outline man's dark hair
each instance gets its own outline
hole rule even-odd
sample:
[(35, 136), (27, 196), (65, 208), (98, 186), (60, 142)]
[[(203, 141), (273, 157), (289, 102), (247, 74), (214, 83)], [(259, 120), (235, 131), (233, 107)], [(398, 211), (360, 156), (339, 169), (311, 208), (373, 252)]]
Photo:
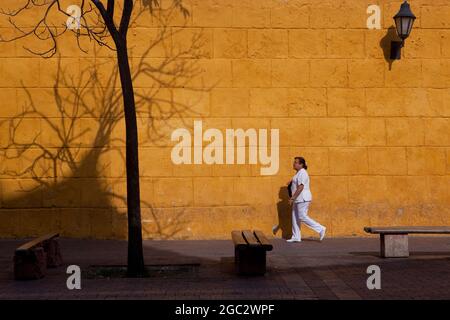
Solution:
[(303, 157), (295, 157), (295, 161), (296, 160), (301, 164), (302, 164), (304, 169), (307, 170), (307, 166), (306, 161)]

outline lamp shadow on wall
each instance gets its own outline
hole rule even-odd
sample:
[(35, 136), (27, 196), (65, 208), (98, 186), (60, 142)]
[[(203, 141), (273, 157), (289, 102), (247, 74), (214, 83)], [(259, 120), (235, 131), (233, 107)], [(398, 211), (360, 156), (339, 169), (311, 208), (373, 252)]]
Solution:
[[(64, 66), (60, 57), (52, 91), (53, 102), (48, 106), (38, 98), (45, 92), (22, 88), (26, 99), (22, 111), (15, 116), (0, 123), (8, 127), (8, 144), (0, 153), (3, 198), (1, 204), (2, 212), (17, 216), (12, 219), (10, 234), (18, 237), (35, 236), (50, 231), (60, 230), (63, 236), (86, 238), (127, 238), (125, 159), (125, 138), (123, 104), (116, 62), (114, 55), (100, 63), (96, 60), (73, 74)], [(142, 134), (140, 138), (148, 146), (165, 146), (167, 132), (174, 124), (181, 125), (186, 117), (198, 116), (195, 106), (196, 101), (185, 101), (174, 99), (174, 91), (208, 92), (211, 88), (192, 85), (203, 73), (197, 62), (203, 55), (204, 38), (201, 32), (192, 36), (189, 44), (177, 49), (165, 45), (177, 32), (183, 35), (184, 27), (173, 30), (170, 26), (171, 13), (166, 10), (159, 13), (160, 24), (157, 35), (139, 57), (133, 59), (132, 81), (149, 84), (135, 92), (138, 126)], [(168, 217), (167, 210), (155, 208), (141, 187), (141, 201), (144, 237), (161, 239), (182, 238), (189, 221), (181, 208)], [(166, 50), (160, 59), (149, 59), (156, 47)]]
[(396, 32), (396, 30), (394, 26), (392, 26), (387, 29), (387, 32), (385, 36), (381, 39), (379, 44), (383, 51), (383, 54), (384, 58), (389, 65), (389, 70), (393, 69), (392, 68), (392, 65), (395, 60), (390, 59), (391, 47), (391, 42), (394, 41), (399, 41), (399, 38)]

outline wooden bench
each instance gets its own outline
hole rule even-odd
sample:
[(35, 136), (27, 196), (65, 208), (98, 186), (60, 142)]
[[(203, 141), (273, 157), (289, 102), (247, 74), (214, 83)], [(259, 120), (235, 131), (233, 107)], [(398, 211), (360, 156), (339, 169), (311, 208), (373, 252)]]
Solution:
[(59, 233), (52, 233), (34, 239), (22, 245), (15, 250), (14, 261), (14, 274), (16, 280), (27, 280), (38, 279), (44, 277), (47, 268), (53, 268), (62, 265), (62, 259), (59, 244), (57, 240)]
[(381, 256), (386, 258), (397, 257), (409, 257), (408, 238), (408, 234), (450, 234), (450, 227), (442, 226), (428, 226), (422, 227), (404, 226), (402, 227), (365, 227), (364, 231), (371, 234), (380, 234), (380, 252)]
[(235, 248), (235, 264), (238, 274), (245, 275), (264, 275), (266, 271), (266, 251), (271, 251), (273, 247), (265, 236), (261, 231), (256, 230), (252, 232), (249, 230), (239, 230), (237, 231), (232, 231), (232, 238)]

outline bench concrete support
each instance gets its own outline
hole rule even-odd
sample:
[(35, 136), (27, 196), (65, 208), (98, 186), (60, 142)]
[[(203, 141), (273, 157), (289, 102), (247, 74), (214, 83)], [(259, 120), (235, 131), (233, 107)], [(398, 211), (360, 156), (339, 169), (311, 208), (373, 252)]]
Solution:
[(60, 235), (57, 233), (51, 233), (32, 240), (24, 244), (15, 250), (14, 261), (14, 272), (16, 280), (28, 280), (39, 279), (45, 276), (46, 270), (48, 268), (55, 268), (63, 264), (62, 260), (61, 251), (57, 238)]
[(63, 262), (60, 248), (59, 243), (56, 239), (51, 239), (49, 240), (44, 242), (43, 247), (46, 254), (47, 262), (47, 267), (50, 268), (55, 268), (62, 265)]
[(238, 274), (245, 275), (264, 275), (266, 271), (266, 250), (262, 247), (252, 247), (249, 246), (245, 247), (235, 247), (235, 260), (236, 270)]
[(232, 232), (232, 241), (234, 242), (235, 250), (235, 265), (237, 273), (241, 275), (264, 275), (266, 271), (266, 251), (271, 251), (273, 247), (263, 233), (259, 230), (255, 230), (252, 232), (249, 230), (236, 230)]
[(409, 255), (408, 238), (408, 234), (380, 234), (381, 252), (381, 256), (385, 258), (404, 257), (408, 257)]
[(42, 278), (45, 276), (47, 265), (47, 257), (45, 252), (42, 247), (36, 247), (27, 251), (23, 251), (15, 254), (14, 259), (14, 275), (16, 280), (34, 280)]

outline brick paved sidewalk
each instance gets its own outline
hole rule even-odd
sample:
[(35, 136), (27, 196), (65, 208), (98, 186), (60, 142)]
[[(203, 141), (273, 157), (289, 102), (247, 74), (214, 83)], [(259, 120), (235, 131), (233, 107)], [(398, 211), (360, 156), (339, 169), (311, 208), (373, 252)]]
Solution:
[[(146, 265), (162, 265), (195, 264), (199, 266), (186, 273), (168, 273), (161, 276), (142, 279), (125, 279), (121, 278), (103, 279), (82, 279), (82, 290), (69, 291), (66, 287), (65, 265), (75, 264), (86, 270), (93, 265), (120, 265), (126, 262), (126, 241), (112, 241), (61, 239), (65, 267), (49, 270), (49, 274), (41, 280), (22, 282), (13, 281), (12, 258), (14, 250), (24, 240), (0, 240), (0, 299), (395, 299), (450, 299), (450, 237), (416, 238), (410, 237), (411, 258), (383, 259), (378, 257), (378, 238), (327, 239), (322, 243), (312, 240), (291, 244), (279, 239), (273, 239), (274, 250), (268, 253), (268, 274), (263, 277), (238, 277), (233, 272), (233, 246), (231, 241), (144, 241)], [(368, 290), (366, 286), (366, 268), (373, 263), (381, 267), (381, 290)]]

